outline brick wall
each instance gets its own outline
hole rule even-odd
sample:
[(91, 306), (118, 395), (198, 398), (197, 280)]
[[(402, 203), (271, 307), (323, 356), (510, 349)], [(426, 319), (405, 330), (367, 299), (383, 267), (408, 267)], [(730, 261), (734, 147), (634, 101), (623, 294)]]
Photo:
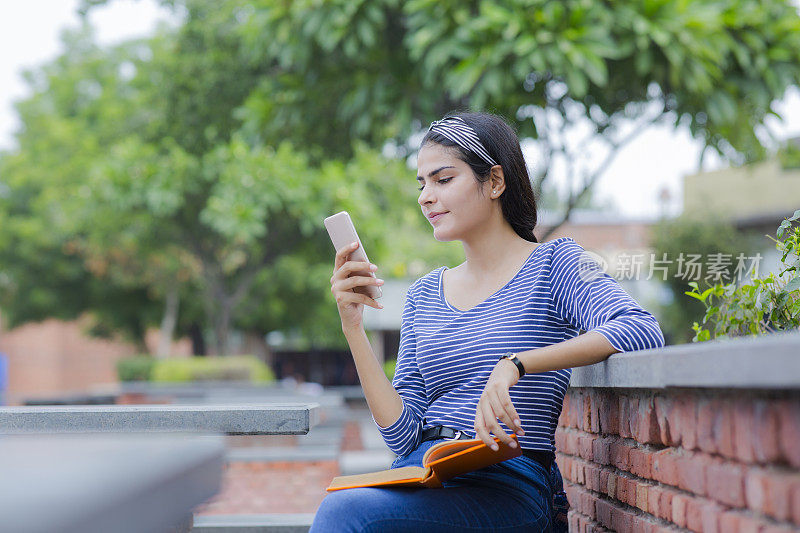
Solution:
[[(140, 353), (137, 347), (121, 339), (110, 340), (91, 337), (86, 331), (89, 321), (85, 318), (74, 321), (64, 321), (53, 319), (23, 325), (5, 332), (0, 325), (0, 351), (8, 356), (9, 381), (5, 399), (8, 405), (20, 405), (25, 399), (54, 396), (65, 393), (86, 392), (91, 386), (117, 383), (116, 363), (119, 359)], [(191, 353), (191, 342), (186, 338), (173, 343), (172, 355), (187, 356)], [(146, 344), (153, 353), (157, 345), (159, 333), (157, 329), (148, 331)]]
[(735, 391), (720, 389), (635, 389), (586, 387), (569, 389), (556, 433), (557, 461), (562, 472), (571, 508), (569, 515), (570, 530), (574, 532), (612, 531), (623, 532), (669, 531), (774, 533), (800, 530), (800, 395), (795, 391)]

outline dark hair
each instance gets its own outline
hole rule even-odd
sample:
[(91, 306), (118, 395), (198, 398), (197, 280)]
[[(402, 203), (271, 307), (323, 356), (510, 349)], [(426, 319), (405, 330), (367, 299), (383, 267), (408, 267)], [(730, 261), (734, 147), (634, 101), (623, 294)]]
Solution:
[[(539, 242), (532, 232), (537, 223), (537, 205), (517, 134), (504, 119), (494, 114), (479, 112), (464, 112), (445, 115), (459, 117), (472, 128), (491, 157), (502, 167), (507, 190), (500, 197), (502, 212), (504, 217), (520, 237), (531, 242)], [(456, 150), (457, 157), (470, 166), (479, 184), (487, 182), (490, 178), (491, 164), (485, 161), (472, 151), (464, 148), (435, 131), (428, 131), (422, 141), (420, 147), (430, 142)]]

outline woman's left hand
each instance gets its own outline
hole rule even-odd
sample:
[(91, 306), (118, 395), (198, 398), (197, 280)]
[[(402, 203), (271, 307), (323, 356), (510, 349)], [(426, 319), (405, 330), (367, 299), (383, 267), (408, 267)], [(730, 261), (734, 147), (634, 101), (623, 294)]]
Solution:
[(502, 428), (498, 422), (498, 418), (509, 428), (516, 431), (517, 435), (524, 435), (520, 419), (512, 402), (508, 391), (519, 379), (519, 371), (514, 363), (506, 359), (500, 359), (491, 373), (477, 405), (475, 422), (474, 427), (477, 437), (494, 450), (499, 449), (491, 434), (493, 434), (503, 442), (512, 447), (516, 446), (516, 442)]

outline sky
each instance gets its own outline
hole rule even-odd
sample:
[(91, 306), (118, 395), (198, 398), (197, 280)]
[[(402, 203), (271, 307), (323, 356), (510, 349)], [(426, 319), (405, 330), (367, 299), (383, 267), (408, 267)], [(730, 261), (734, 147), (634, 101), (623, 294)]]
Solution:
[[(659, 212), (658, 197), (662, 189), (667, 189), (671, 199), (667, 206), (667, 213), (679, 214), (682, 207), (682, 180), (685, 175), (697, 173), (702, 143), (692, 138), (687, 129), (662, 125), (650, 127), (620, 152), (598, 182), (595, 195), (600, 202), (612, 202), (616, 207), (616, 212), (627, 218), (654, 218)], [(27, 91), (21, 75), (22, 70), (35, 67), (54, 59), (62, 50), (60, 36), (63, 29), (79, 26), (78, 0), (26, 0), (0, 3), (0, 128), (0, 150), (8, 150), (14, 146), (13, 134), (20, 125), (12, 105), (14, 101), (25, 98)], [(110, 0), (108, 4), (91, 10), (90, 20), (101, 44), (112, 44), (131, 38), (145, 36), (152, 32), (160, 20), (170, 20), (170, 12), (150, 0)], [(787, 92), (783, 100), (775, 104), (774, 109), (784, 117), (784, 121), (770, 120), (765, 124), (779, 140), (800, 135), (800, 91), (796, 87)], [(561, 165), (556, 164), (552, 171), (554, 184), (562, 191), (566, 190), (565, 172)], [(708, 151), (702, 171), (718, 169), (728, 165)], [(523, 143), (528, 164), (534, 167), (537, 152)], [(599, 153), (590, 149), (591, 154)]]

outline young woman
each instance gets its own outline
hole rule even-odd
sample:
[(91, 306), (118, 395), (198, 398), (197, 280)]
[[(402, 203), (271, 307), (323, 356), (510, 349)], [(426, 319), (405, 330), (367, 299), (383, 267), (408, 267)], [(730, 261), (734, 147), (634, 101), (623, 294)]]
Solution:
[(659, 323), (592, 261), (572, 238), (560, 238), (539, 244), (533, 234), (537, 219), (536, 203), (516, 133), (499, 117), (484, 113), (460, 113), (433, 123), (423, 140), (418, 157), (419, 204), (438, 241), (461, 240), (467, 261), (454, 268), (440, 267), (414, 282), (408, 291), (402, 316), (400, 345), (394, 381), (388, 382), (370, 347), (362, 323), (363, 305), (381, 308), (372, 298), (350, 290), (354, 287), (383, 282), (361, 274), (376, 266), (348, 260), (353, 245), (337, 251), (331, 284), (343, 325), (371, 413), (389, 448), (398, 455), (391, 468), (420, 464), (426, 449), (446, 438), (479, 438), (494, 447), (494, 436), (509, 444), (514, 431), (524, 455), (444, 482), (444, 489), (358, 488), (328, 493), (318, 510), (311, 531), (566, 531), (566, 500), (555, 460), (554, 434), (573, 367), (597, 363), (614, 353), (664, 346)]

